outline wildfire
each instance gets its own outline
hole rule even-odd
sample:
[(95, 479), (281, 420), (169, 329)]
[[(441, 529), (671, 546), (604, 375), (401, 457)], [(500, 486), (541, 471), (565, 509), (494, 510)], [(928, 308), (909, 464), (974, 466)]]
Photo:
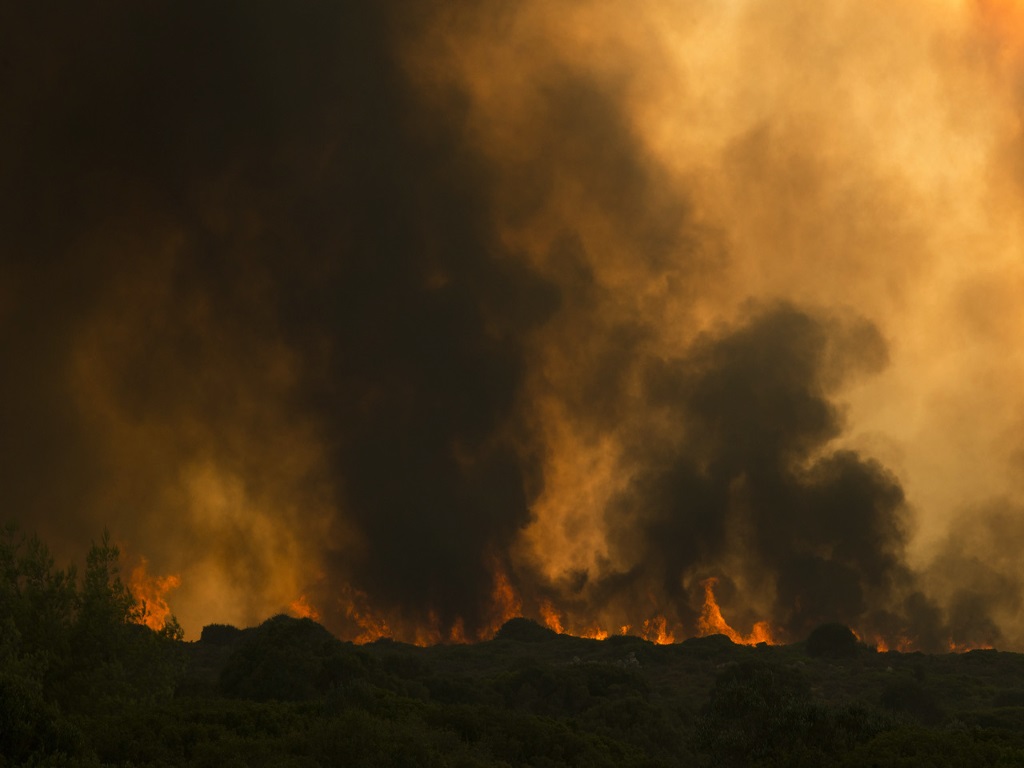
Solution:
[(730, 638), (736, 644), (755, 645), (763, 642), (770, 644), (775, 644), (772, 632), (768, 623), (763, 621), (755, 623), (750, 634), (743, 635), (736, 631), (725, 621), (714, 595), (714, 587), (717, 583), (717, 578), (712, 577), (701, 582), (705, 592), (705, 598), (702, 613), (698, 621), (699, 633), (701, 637), (714, 634), (721, 634)]
[(640, 636), (647, 640), (660, 645), (671, 644), (675, 642), (675, 638), (674, 633), (669, 630), (667, 626), (667, 619), (663, 616), (658, 616), (644, 621)]
[(509, 620), (523, 615), (523, 608), (521, 599), (515, 590), (508, 576), (502, 568), (496, 565), (494, 571), (494, 584), (491, 601), (493, 618), (491, 626), (480, 631), (478, 639), (482, 640), (492, 637), (503, 624)]
[(951, 639), (950, 640), (948, 645), (950, 653), (965, 653), (974, 650), (992, 650), (994, 646), (987, 643), (978, 644), (966, 643), (959, 643)]
[(908, 653), (913, 651), (916, 646), (916, 641), (904, 636), (899, 636), (891, 641), (891, 642), (881, 637), (876, 638), (875, 644), (877, 652), (882, 653), (892, 651), (896, 651), (900, 653)]
[[(523, 615), (524, 603), (506, 571), (496, 566), (494, 571), (488, 624), (467, 633), (463, 619), (456, 619), (450, 627), (445, 627), (435, 612), (430, 612), (423, 623), (418, 626), (407, 624), (396, 618), (394, 623), (386, 616), (371, 610), (367, 594), (350, 588), (342, 602), (346, 615), (360, 630), (354, 640), (358, 643), (369, 643), (385, 637), (400, 637), (419, 646), (428, 646), (446, 642), (461, 643), (491, 639), (506, 621)], [(578, 622), (558, 608), (551, 599), (543, 599), (536, 606), (535, 616), (544, 625), (555, 632), (590, 639), (603, 640), (615, 633), (625, 635), (632, 633), (650, 642), (663, 645), (675, 643), (681, 627), (671, 626), (666, 615), (656, 614), (638, 624), (614, 624), (610, 629), (598, 622)], [(757, 622), (748, 635), (735, 631), (725, 620), (714, 596), (715, 577), (702, 582), (705, 592), (705, 600), (698, 626), (699, 635), (724, 634), (737, 644), (777, 643), (768, 622)], [(299, 616), (320, 617), (315, 608), (302, 596), (291, 605), (292, 611)]]
[(142, 610), (138, 621), (155, 631), (162, 630), (171, 614), (171, 610), (166, 599), (166, 594), (182, 585), (178, 575), (151, 576), (147, 573), (148, 561), (141, 557), (140, 564), (132, 571), (129, 581), (129, 588), (133, 596), (138, 600)]
[(541, 603), (540, 612), (546, 626), (552, 630), (559, 634), (564, 634), (565, 630), (561, 617), (550, 601), (545, 600)]
[(450, 632), (449, 639), (450, 642), (458, 644), (464, 644), (468, 643), (463, 620), (460, 618), (455, 621)]
[(303, 594), (289, 605), (290, 610), (298, 618), (308, 618), (317, 621), (321, 621), (321, 615), (319, 611), (308, 602), (307, 597)]
[(609, 636), (609, 632), (599, 627), (595, 626), (582, 630), (579, 634), (580, 637), (589, 639), (604, 640)]
[(373, 612), (367, 607), (368, 599), (366, 594), (358, 590), (348, 589), (340, 602), (347, 617), (357, 625), (361, 631), (353, 640), (357, 643), (370, 643), (385, 637), (392, 637), (392, 632), (385, 618)]

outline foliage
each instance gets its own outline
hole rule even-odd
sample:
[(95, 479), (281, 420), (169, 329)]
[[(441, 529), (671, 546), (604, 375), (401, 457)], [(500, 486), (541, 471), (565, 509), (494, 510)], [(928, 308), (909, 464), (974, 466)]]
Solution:
[(313, 698), (323, 691), (329, 683), (330, 673), (325, 665), (328, 659), (341, 643), (321, 626), (309, 619), (293, 619), (284, 615), (271, 618), (241, 640), (239, 646), (229, 658), (221, 674), (221, 689), (228, 695), (263, 701), (270, 700), (297, 701)]
[(57, 569), (47, 548), (37, 537), (24, 535), (11, 524), (0, 535), (0, 759), (15, 764), (43, 760), (66, 762), (75, 758), (90, 759), (90, 734), (97, 711), (113, 711), (146, 702), (170, 699), (182, 670), (181, 629), (173, 620), (158, 634), (137, 623), (141, 618), (141, 608), (119, 577), (119, 549), (111, 543), (108, 532), (87, 552), (86, 567), (80, 583), (75, 568)]
[(549, 641), (557, 637), (557, 633), (547, 627), (543, 627), (527, 619), (519, 617), (511, 619), (501, 626), (496, 636), (497, 640), (511, 640), (520, 642), (539, 643)]
[(806, 643), (806, 649), (808, 654), (813, 657), (821, 657), (838, 659), (855, 657), (858, 653), (859, 645), (856, 635), (845, 625), (836, 623), (829, 623), (818, 626), (808, 637)]
[(1024, 655), (990, 652), (940, 655), (828, 651), (849, 646), (845, 633), (823, 633), (825, 653), (810, 652), (815, 643), (751, 648), (717, 636), (662, 647), (632, 636), (593, 640), (555, 634), (524, 619), (509, 623), (492, 642), (418, 648), (388, 641), (359, 646), (337, 640), (314, 621), (278, 616), (250, 629), (211, 624), (196, 642), (182, 643), (179, 627), (158, 634), (138, 624), (139, 606), (119, 577), (118, 551), (106, 535), (89, 551), (83, 575), (56, 568), (44, 545), (8, 527), (0, 542), (0, 765), (127, 766), (441, 766), (465, 768), (499, 766), (753, 766), (1024, 766)]

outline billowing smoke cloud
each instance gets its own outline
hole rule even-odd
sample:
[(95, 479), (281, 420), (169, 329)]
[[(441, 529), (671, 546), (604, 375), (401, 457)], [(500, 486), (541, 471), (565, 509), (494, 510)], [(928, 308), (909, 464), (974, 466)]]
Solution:
[(828, 444), (842, 432), (842, 417), (828, 396), (841, 383), (848, 368), (875, 368), (884, 357), (884, 345), (873, 327), (862, 324), (842, 327), (784, 305), (758, 313), (743, 327), (719, 338), (699, 340), (690, 358), (657, 365), (650, 374), (647, 400), (679, 432), (658, 443), (638, 434), (631, 455), (640, 457), (641, 469), (615, 510), (643, 532), (644, 563), (656, 562), (670, 588), (684, 576), (715, 567), (750, 584), (774, 577), (776, 594), (770, 616), (799, 637), (832, 615), (863, 625), (868, 610), (888, 602), (897, 582), (908, 578), (902, 563), (905, 538), (903, 493), (896, 479), (877, 464), (848, 451), (828, 451)]
[[(171, 602), (191, 636), (211, 620), (251, 624), (303, 597), (332, 629), (350, 638), (388, 632), (415, 640), (483, 637), (510, 612), (553, 613), (571, 629), (637, 627), (660, 616), (684, 635), (695, 632), (704, 578), (719, 577), (719, 597), (738, 625), (766, 618), (791, 638), (823, 620), (851, 621), (861, 631), (928, 644), (1022, 641), (1010, 616), (1021, 576), (1009, 560), (990, 573), (942, 542), (957, 509), (1005, 496), (997, 516), (1013, 529), (1020, 487), (1008, 471), (1019, 446), (1003, 425), (1020, 421), (1019, 360), (1006, 353), (1017, 337), (1015, 231), (991, 234), (992, 213), (1020, 223), (1006, 157), (1016, 157), (1012, 81), (1021, 69), (999, 5), (897, 3), (901, 34), (855, 3), (619, 3), (309, 3), (106, 3), (101, 11), (15, 6), (0, 14), (0, 356), (0, 498), (6, 511), (72, 557), (107, 524), (132, 558), (147, 556), (151, 572), (182, 575)], [(964, 252), (980, 266), (961, 279)], [(972, 553), (1000, 548), (982, 535)], [(959, 585), (936, 574), (964, 572)]]
[(9, 52), (8, 77), (26, 91), (10, 118), (6, 148), (12, 170), (5, 209), (11, 303), (6, 312), (5, 357), (18, 362), (5, 394), (7, 507), (52, 534), (70, 517), (79, 537), (105, 523), (158, 569), (184, 569), (182, 602), (202, 605), (203, 619), (254, 620), (321, 582), (326, 616), (333, 612), (329, 595), (351, 582), (372, 596), (378, 610), (406, 609), (410, 625), (434, 611), (447, 626), (459, 616), (473, 625), (492, 588), (493, 567), (526, 517), (522, 461), (513, 449), (509, 421), (523, 374), (522, 335), (557, 306), (558, 293), (508, 254), (489, 227), (486, 173), (459, 137), (458, 103), (436, 116), (417, 103), (398, 67), (397, 10), (373, 4), (310, 3), (296, 9), (169, 4), (145, 10), (114, 3), (107, 18), (53, 19), (25, 10), (12, 26), (39, 45)]

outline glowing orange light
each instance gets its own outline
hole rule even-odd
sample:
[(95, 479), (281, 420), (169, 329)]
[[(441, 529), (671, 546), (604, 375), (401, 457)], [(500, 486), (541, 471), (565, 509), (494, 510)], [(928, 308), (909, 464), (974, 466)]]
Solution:
[(565, 630), (561, 617), (550, 601), (545, 600), (541, 603), (540, 612), (546, 626), (552, 630), (559, 634), (564, 634)]
[(993, 645), (986, 643), (979, 644), (967, 643), (958, 643), (951, 639), (948, 645), (950, 653), (965, 653), (974, 650), (993, 650)]
[(346, 616), (358, 626), (361, 631), (354, 639), (354, 643), (370, 643), (385, 637), (391, 637), (393, 633), (386, 619), (382, 616), (371, 611), (367, 605), (368, 599), (366, 594), (356, 589), (348, 588), (340, 602)]
[(420, 647), (426, 647), (436, 645), (440, 643), (442, 639), (439, 617), (432, 609), (428, 615), (428, 622), (426, 626), (420, 626), (415, 629), (413, 643)]
[(491, 600), (491, 610), (492, 620), (490, 626), (482, 628), (478, 633), (478, 639), (482, 640), (492, 638), (503, 624), (509, 620), (523, 615), (522, 602), (506, 573), (499, 565), (495, 564), (494, 571), (494, 584)]
[(893, 639), (887, 639), (880, 637), (876, 637), (875, 642), (876, 649), (879, 653), (883, 653), (891, 651), (896, 651), (900, 653), (909, 653), (916, 649), (916, 642), (912, 639), (901, 635)]
[(647, 640), (662, 645), (675, 643), (675, 639), (674, 635), (667, 627), (667, 621), (664, 616), (658, 616), (644, 621), (642, 630), (640, 636)]
[(698, 621), (699, 632), (700, 636), (719, 634), (725, 635), (736, 644), (755, 645), (762, 642), (770, 644), (775, 644), (772, 632), (768, 623), (764, 621), (756, 622), (750, 634), (743, 635), (733, 629), (725, 620), (715, 598), (713, 589), (717, 582), (717, 578), (712, 577), (700, 582), (705, 592), (705, 598), (702, 613)]
[(306, 595), (302, 595), (292, 602), (289, 607), (294, 616), (298, 618), (308, 618), (314, 621), (321, 621), (321, 614), (308, 601)]
[(138, 621), (156, 631), (162, 630), (172, 613), (166, 598), (166, 594), (182, 585), (179, 575), (151, 576), (147, 573), (148, 561), (141, 557), (140, 564), (132, 571), (129, 581), (129, 588), (133, 596), (139, 601), (142, 611)]
[(465, 631), (463, 619), (458, 618), (454, 623), (449, 634), (449, 639), (450, 643), (463, 644), (469, 643)]

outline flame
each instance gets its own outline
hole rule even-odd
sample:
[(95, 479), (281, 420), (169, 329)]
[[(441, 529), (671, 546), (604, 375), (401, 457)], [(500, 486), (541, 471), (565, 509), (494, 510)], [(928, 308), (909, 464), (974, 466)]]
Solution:
[(951, 639), (948, 644), (950, 653), (965, 653), (974, 650), (991, 650), (995, 647), (988, 643), (975, 644), (967, 642), (963, 643), (959, 643)]
[(880, 636), (875, 638), (875, 644), (877, 652), (882, 653), (893, 651), (901, 653), (908, 653), (912, 652), (916, 649), (917, 645), (915, 640), (903, 635), (900, 635), (890, 641)]
[(436, 612), (432, 610), (428, 614), (428, 622), (426, 626), (418, 626), (414, 633), (413, 644), (420, 647), (427, 647), (440, 644), (443, 638), (440, 628), (440, 620)]
[(522, 602), (505, 571), (496, 564), (494, 570), (494, 584), (491, 601), (492, 621), (490, 627), (485, 627), (478, 632), (478, 639), (483, 640), (493, 637), (503, 624), (509, 620), (523, 615), (523, 607)]
[(138, 621), (155, 631), (162, 630), (172, 613), (166, 599), (166, 594), (181, 586), (181, 578), (177, 575), (151, 576), (147, 573), (148, 561), (142, 557), (138, 566), (133, 569), (129, 581), (129, 589), (141, 606), (141, 613)]
[(540, 608), (540, 612), (546, 626), (560, 635), (565, 633), (564, 625), (560, 615), (551, 602), (545, 599), (541, 604)]
[(306, 595), (303, 594), (298, 598), (290, 603), (289, 607), (293, 614), (298, 618), (308, 618), (318, 622), (322, 619), (319, 611), (308, 602)]
[(665, 617), (660, 615), (651, 619), (645, 620), (640, 635), (642, 638), (660, 645), (671, 644), (675, 642), (675, 638), (674, 633), (667, 629), (667, 621)]
[(698, 621), (699, 633), (701, 637), (713, 634), (723, 634), (730, 638), (735, 644), (754, 645), (761, 643), (775, 644), (772, 631), (768, 623), (764, 621), (757, 622), (753, 627), (751, 633), (745, 636), (740, 634), (728, 625), (723, 616), (715, 598), (713, 589), (719, 579), (712, 577), (701, 582), (705, 592), (705, 598), (702, 613)]
[(579, 634), (580, 637), (589, 639), (604, 640), (609, 636), (609, 632), (599, 627), (595, 626), (582, 630)]
[(391, 637), (393, 633), (386, 619), (382, 616), (373, 612), (368, 606), (368, 596), (362, 591), (349, 587), (340, 601), (346, 616), (358, 626), (361, 631), (353, 640), (357, 644), (370, 643), (385, 637)]
[(454, 622), (449, 635), (449, 642), (457, 644), (465, 644), (469, 642), (465, 632), (463, 619), (459, 618)]

